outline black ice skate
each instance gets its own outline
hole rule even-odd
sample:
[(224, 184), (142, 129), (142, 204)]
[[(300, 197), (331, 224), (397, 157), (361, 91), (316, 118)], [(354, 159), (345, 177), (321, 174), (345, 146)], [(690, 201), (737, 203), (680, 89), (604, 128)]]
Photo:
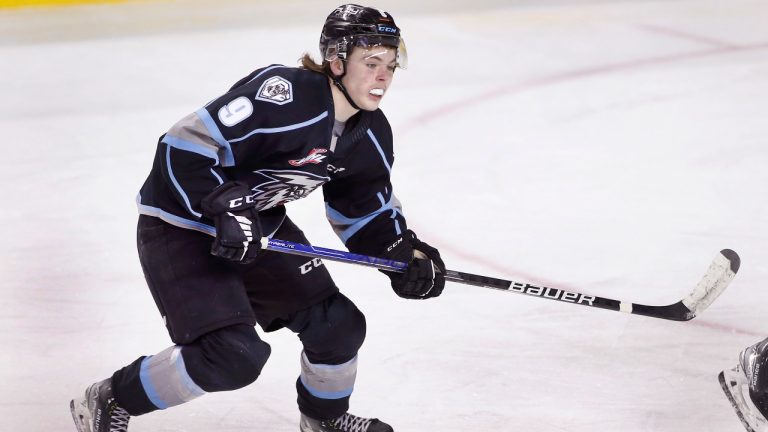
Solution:
[(83, 397), (74, 399), (70, 403), (71, 412), (78, 432), (126, 432), (130, 416), (127, 411), (117, 405), (111, 389), (111, 379), (93, 384), (86, 389)]
[(300, 422), (300, 432), (393, 432), (392, 427), (385, 423), (377, 419), (369, 419), (359, 417), (346, 413), (340, 417), (332, 420), (319, 421), (308, 417), (302, 414)]
[(739, 362), (734, 369), (722, 371), (718, 377), (722, 388), (747, 431), (752, 432), (768, 432), (768, 422), (765, 417), (768, 413), (768, 388), (757, 389), (759, 385), (765, 381), (764, 372), (760, 369), (768, 364), (768, 339), (745, 349), (740, 354)]

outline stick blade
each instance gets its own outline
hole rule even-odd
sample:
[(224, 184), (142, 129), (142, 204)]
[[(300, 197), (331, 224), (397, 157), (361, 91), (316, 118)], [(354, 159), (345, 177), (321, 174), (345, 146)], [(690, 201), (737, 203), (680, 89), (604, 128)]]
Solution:
[(690, 310), (686, 320), (692, 319), (703, 311), (723, 292), (734, 278), (740, 267), (740, 257), (736, 252), (730, 249), (723, 249), (714, 259), (704, 276), (695, 288), (686, 298), (682, 300), (683, 305)]

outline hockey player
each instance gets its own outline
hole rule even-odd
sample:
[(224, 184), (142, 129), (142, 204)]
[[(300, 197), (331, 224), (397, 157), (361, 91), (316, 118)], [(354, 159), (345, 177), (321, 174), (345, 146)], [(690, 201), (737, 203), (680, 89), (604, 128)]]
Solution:
[(152, 356), (142, 357), (86, 389), (84, 395), (71, 401), (72, 416), (80, 432), (127, 431), (129, 418), (184, 403), (210, 392), (236, 390), (257, 379), (271, 351), (255, 332), (255, 323), (268, 333), (285, 327), (297, 334), (303, 346), (297, 385), (300, 431), (392, 432), (392, 427), (381, 421), (347, 413), (357, 370), (357, 354), (365, 336), (365, 316), (341, 293), (320, 261), (260, 250), (260, 238), (269, 237), (304, 243), (308, 240), (286, 214), (285, 204), (322, 187), (329, 221), (350, 251), (408, 262), (406, 273), (388, 274), (395, 294), (410, 299), (427, 299), (442, 294), (445, 268), (437, 250), (418, 239), (408, 227), (390, 183), (393, 155), (391, 129), (379, 106), (392, 81), (396, 67), (406, 67), (406, 50), (392, 15), (378, 9), (350, 4), (335, 9), (327, 18), (320, 37), (321, 65), (305, 55), (300, 68), (275, 65), (256, 70), (235, 84), (228, 92), (176, 123), (159, 140), (153, 167), (139, 194), (138, 251), (145, 277), (174, 345)]
[(734, 408), (738, 417), (749, 432), (768, 432), (768, 372), (766, 368), (768, 364), (768, 338), (745, 349), (740, 353), (739, 361), (735, 368), (721, 372), (718, 377), (723, 390)]

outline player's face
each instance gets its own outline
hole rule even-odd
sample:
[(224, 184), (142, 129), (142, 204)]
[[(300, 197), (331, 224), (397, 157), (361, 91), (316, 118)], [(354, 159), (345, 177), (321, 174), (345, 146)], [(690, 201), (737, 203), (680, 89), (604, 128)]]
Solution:
[(384, 95), (391, 84), (396, 66), (396, 49), (389, 47), (379, 46), (364, 48), (354, 48), (346, 64), (347, 72), (342, 81), (351, 97), (362, 110), (373, 111), (377, 109)]

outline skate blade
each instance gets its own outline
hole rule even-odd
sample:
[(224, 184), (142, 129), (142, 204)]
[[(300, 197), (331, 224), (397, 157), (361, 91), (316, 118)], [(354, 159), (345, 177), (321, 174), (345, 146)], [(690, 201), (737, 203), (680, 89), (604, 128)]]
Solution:
[(70, 403), (70, 408), (73, 419), (78, 432), (90, 432), (90, 428), (89, 426), (90, 420), (90, 416), (85, 406), (85, 400), (83, 399), (77, 401), (73, 399)]
[(740, 421), (748, 432), (757, 432), (749, 423), (741, 409), (739, 404), (736, 399), (737, 396), (732, 392), (738, 391), (737, 382), (726, 378), (724, 370), (718, 375), (718, 379), (723, 390), (735, 411)]

